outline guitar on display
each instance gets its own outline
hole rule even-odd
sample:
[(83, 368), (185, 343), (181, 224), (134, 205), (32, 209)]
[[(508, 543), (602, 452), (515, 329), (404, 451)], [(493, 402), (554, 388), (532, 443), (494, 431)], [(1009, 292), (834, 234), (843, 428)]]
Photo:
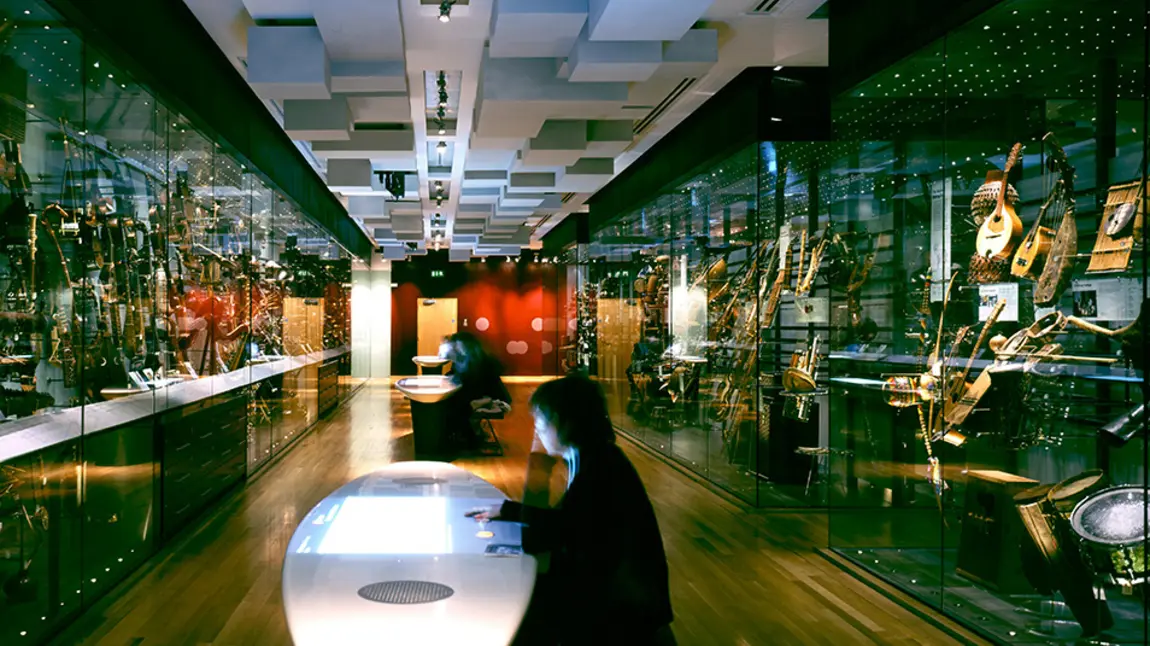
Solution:
[(1023, 226), (1021, 220), (1011, 205), (1007, 203), (1008, 179), (1013, 168), (1019, 162), (1022, 146), (1017, 142), (1011, 149), (1002, 174), (1001, 184), (995, 209), (983, 222), (977, 234), (976, 248), (978, 255), (984, 258), (1009, 261), (1012, 259), (1023, 231)]

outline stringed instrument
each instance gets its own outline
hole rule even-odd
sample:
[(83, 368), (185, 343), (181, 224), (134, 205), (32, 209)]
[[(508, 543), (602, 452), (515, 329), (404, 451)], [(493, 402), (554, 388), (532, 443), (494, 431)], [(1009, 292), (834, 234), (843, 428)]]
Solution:
[(1047, 168), (1057, 176), (1043, 209), (1051, 209), (1055, 204), (1062, 213), (1061, 221), (1033, 293), (1033, 301), (1038, 306), (1051, 306), (1059, 300), (1072, 277), (1078, 245), (1074, 192), (1075, 168), (1071, 166), (1065, 152), (1052, 135), (1047, 135), (1049, 150), (1047, 158)]
[[(1044, 225), (1046, 216), (1053, 197), (1061, 188), (1056, 185), (1052, 190), (1050, 196), (1040, 210), (1030, 230), (1016, 252), (1011, 267), (1011, 274), (1018, 278), (1037, 280), (1041, 274), (1055, 238), (1055, 229)], [(1048, 133), (1043, 140), (1052, 143), (1050, 156), (1055, 157), (1060, 156), (1064, 158), (1065, 154), (1053, 138), (1053, 133)], [(1062, 161), (1054, 161), (1055, 164), (1061, 165)]]
[(1010, 260), (1022, 234), (1023, 226), (1021, 221), (1014, 209), (1006, 200), (1008, 189), (1008, 178), (1013, 168), (1019, 162), (1022, 147), (1020, 143), (1016, 143), (1011, 150), (1002, 174), (1001, 184), (995, 209), (982, 224), (977, 234), (976, 247), (978, 255), (984, 258), (1003, 260)]
[(963, 371), (948, 384), (943, 403), (943, 418), (948, 424), (955, 425), (961, 424), (972, 411), (990, 386), (989, 370), (984, 370), (975, 383), (968, 383), (968, 379), (974, 363), (990, 330), (997, 322), (1006, 304), (1005, 299), (999, 299), (984, 324), (979, 336), (976, 341)]

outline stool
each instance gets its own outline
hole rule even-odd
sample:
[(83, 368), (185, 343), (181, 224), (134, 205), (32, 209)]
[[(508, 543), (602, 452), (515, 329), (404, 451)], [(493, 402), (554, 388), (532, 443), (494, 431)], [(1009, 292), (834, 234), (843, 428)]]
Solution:
[(485, 455), (496, 456), (503, 456), (503, 450), (500, 441), (492, 423), (493, 420), (501, 420), (505, 418), (505, 413), (501, 412), (487, 411), (475, 411), (472, 415), (472, 421), (476, 425), (483, 443), (480, 448), (481, 453)]
[(808, 497), (812, 482), (817, 471), (821, 473), (821, 467), (824, 461), (828, 457), (841, 457), (849, 459), (853, 457), (853, 451), (845, 449), (839, 449), (827, 447), (799, 447), (795, 450), (795, 454), (812, 457), (811, 467), (808, 476), (804, 493), (804, 497)]

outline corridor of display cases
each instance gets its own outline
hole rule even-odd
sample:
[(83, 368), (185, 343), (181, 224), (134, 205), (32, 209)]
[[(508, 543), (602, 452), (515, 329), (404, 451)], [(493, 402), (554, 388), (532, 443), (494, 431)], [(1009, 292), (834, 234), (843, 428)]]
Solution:
[[(1150, 0), (116, 0), (0, 0), (0, 646), (53, 644), (269, 646), (394, 643), (502, 645), (544, 623), (593, 632), (593, 620), (640, 617), (626, 629), (684, 644), (1150, 644), (1149, 390), (1145, 388), (1150, 232)], [(609, 576), (646, 576), (641, 612), (604, 609), (628, 584), (578, 596), (552, 581), (591, 576), (609, 560), (571, 564), (587, 553), (621, 556), (641, 551)], [(572, 491), (607, 472), (586, 464), (575, 427), (620, 444), (587, 453), (620, 466), (594, 506)], [(539, 620), (566, 594), (600, 604), (578, 623)], [(577, 526), (559, 537), (532, 526), (532, 516)], [(549, 418), (531, 395), (577, 406)], [(666, 551), (672, 611), (667, 615), (658, 537)], [(600, 524), (599, 504), (635, 505)]]

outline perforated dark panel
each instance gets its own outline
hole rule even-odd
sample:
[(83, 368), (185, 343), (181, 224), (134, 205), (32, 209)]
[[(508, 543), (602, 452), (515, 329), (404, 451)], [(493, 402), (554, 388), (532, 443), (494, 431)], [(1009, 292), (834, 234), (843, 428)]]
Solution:
[(453, 595), (454, 591), (451, 587), (438, 583), (423, 581), (390, 581), (370, 584), (359, 589), (358, 594), (361, 598), (379, 603), (398, 604), (404, 605), (430, 603), (447, 599)]

